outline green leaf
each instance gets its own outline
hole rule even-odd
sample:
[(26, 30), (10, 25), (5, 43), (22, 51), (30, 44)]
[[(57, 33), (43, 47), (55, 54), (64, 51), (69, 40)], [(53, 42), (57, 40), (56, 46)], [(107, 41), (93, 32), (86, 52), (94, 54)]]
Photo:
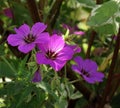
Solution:
[(26, 23), (31, 24), (32, 20), (30, 14), (28, 10), (24, 5), (25, 4), (19, 3), (19, 4), (16, 2), (13, 1), (11, 2), (13, 6), (13, 9), (15, 17), (15, 21), (17, 25), (20, 25), (24, 23), (24, 22), (28, 22)]
[(16, 74), (14, 72), (6, 62), (2, 61), (0, 61), (0, 77), (7, 77), (12, 78), (16, 76)]
[(85, 6), (93, 8), (96, 4), (94, 0), (77, 0), (78, 2), (84, 4)]
[(79, 91), (77, 91), (77, 92), (71, 95), (70, 98), (71, 99), (75, 100), (73, 99), (80, 99), (78, 98), (82, 97), (82, 93), (81, 95)]
[(103, 3), (105, 4), (99, 5), (95, 8), (93, 9), (90, 17), (88, 23), (88, 25), (93, 26), (97, 26), (101, 25), (105, 23), (108, 23), (106, 22), (116, 14), (114, 13), (117, 13), (119, 9), (119, 4), (118, 6), (117, 2), (113, 1), (109, 1), (107, 2)]
[(28, 99), (30, 102), (29, 98), (31, 94), (33, 89), (32, 86), (29, 86), (27, 87), (23, 90), (18, 102), (18, 105), (17, 103), (16, 108), (18, 108), (25, 100), (27, 103)]
[(57, 100), (57, 98), (58, 98), (54, 92), (53, 90), (52, 92), (50, 85), (46, 83), (41, 81), (40, 83), (36, 85), (37, 87), (42, 89), (43, 90), (47, 93), (54, 97), (55, 100)]
[(103, 25), (100, 26), (95, 28), (96, 31), (101, 35), (113, 35), (118, 33), (119, 25), (116, 21), (115, 23), (110, 23)]
[(54, 108), (67, 108), (68, 104), (67, 100), (61, 97), (60, 97), (59, 101), (55, 103)]

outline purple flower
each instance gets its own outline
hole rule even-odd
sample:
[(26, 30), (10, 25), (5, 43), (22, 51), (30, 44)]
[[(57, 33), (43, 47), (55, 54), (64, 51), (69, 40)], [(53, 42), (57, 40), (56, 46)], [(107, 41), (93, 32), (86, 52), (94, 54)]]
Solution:
[(79, 35), (83, 35), (86, 34), (82, 31), (76, 31), (72, 34)]
[(32, 80), (32, 82), (40, 82), (42, 80), (41, 77), (39, 70), (37, 70), (34, 74), (34, 76)]
[(72, 48), (75, 54), (76, 53), (80, 53), (81, 52), (81, 48), (77, 45), (69, 45), (65, 44), (68, 46)]
[(41, 51), (36, 54), (36, 59), (38, 64), (49, 64), (54, 70), (59, 71), (66, 63), (68, 59), (69, 61), (72, 57), (74, 53), (73, 49), (70, 47), (65, 45), (65, 43), (62, 37), (55, 34), (56, 35), (52, 35), (50, 38), (49, 42), (45, 44), (39, 44), (39, 46), (38, 46), (40, 50)]
[(43, 43), (47, 41), (48, 41), (49, 37), (49, 34), (47, 32), (43, 32), (46, 28), (47, 26), (43, 23), (37, 22), (39, 23), (35, 23), (30, 30), (30, 27), (26, 24), (21, 25), (17, 30), (15, 27), (16, 34), (10, 34), (7, 39), (8, 43), (12, 46), (18, 46), (18, 48), (21, 52), (26, 53), (30, 52), (35, 46), (37, 43)]
[(85, 34), (82, 30), (81, 32), (77, 26), (72, 27), (66, 24), (62, 24), (63, 28), (68, 29), (70, 33), (71, 34), (80, 35), (84, 35)]
[(93, 84), (97, 82), (102, 82), (104, 77), (104, 74), (102, 73), (97, 71), (97, 66), (96, 62), (93, 61), (89, 59), (84, 60), (80, 57), (78, 56), (74, 58), (74, 60), (76, 63), (76, 65), (72, 65), (72, 69), (76, 72), (80, 74), (84, 79), (85, 80), (89, 83)]
[(13, 18), (13, 14), (11, 9), (10, 8), (7, 8), (3, 9), (4, 16), (5, 15), (10, 18)]

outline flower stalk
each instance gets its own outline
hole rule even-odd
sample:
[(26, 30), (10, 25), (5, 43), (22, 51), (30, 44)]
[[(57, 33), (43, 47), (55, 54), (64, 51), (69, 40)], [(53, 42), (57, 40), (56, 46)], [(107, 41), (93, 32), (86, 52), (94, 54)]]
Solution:
[(110, 94), (111, 90), (110, 90), (112, 85), (113, 79), (114, 71), (116, 64), (118, 56), (118, 54), (120, 46), (120, 30), (119, 28), (119, 33), (118, 33), (116, 42), (114, 52), (112, 59), (112, 62), (111, 63), (109, 72), (106, 86), (103, 93), (103, 97), (102, 97), (100, 105), (99, 104), (98, 108), (103, 108), (103, 107), (106, 103), (110, 101)]

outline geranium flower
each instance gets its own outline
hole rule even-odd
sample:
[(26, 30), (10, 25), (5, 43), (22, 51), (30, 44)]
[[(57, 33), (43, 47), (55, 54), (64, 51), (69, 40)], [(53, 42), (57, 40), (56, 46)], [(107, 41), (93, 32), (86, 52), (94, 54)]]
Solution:
[(80, 31), (80, 30), (77, 26), (71, 27), (71, 26), (66, 24), (62, 24), (62, 27), (69, 30), (70, 34), (80, 35), (84, 35), (86, 33), (82, 31)]
[(32, 82), (40, 82), (42, 80), (41, 77), (39, 70), (37, 70), (34, 74), (34, 76), (32, 80)]
[(39, 23), (35, 23), (30, 30), (30, 27), (26, 24), (21, 25), (17, 30), (15, 27), (16, 34), (10, 34), (7, 39), (8, 43), (12, 46), (18, 46), (18, 48), (21, 52), (26, 53), (30, 52), (35, 46), (37, 43), (43, 43), (47, 41), (48, 41), (49, 35), (47, 32), (43, 32), (46, 28), (47, 26), (43, 23), (37, 22)]
[(68, 59), (69, 61), (72, 57), (74, 53), (73, 49), (70, 47), (65, 45), (65, 43), (62, 37), (57, 35), (58, 34), (55, 34), (51, 36), (49, 42), (45, 44), (39, 44), (39, 46), (38, 46), (40, 50), (41, 51), (36, 54), (36, 59), (38, 64), (49, 64), (54, 70), (59, 71), (66, 63)]
[(89, 59), (84, 60), (80, 57), (78, 56), (74, 58), (74, 61), (77, 63), (74, 65), (72, 65), (72, 70), (76, 72), (81, 75), (84, 79), (86, 81), (89, 83), (94, 84), (94, 83), (103, 81), (104, 75), (103, 73), (97, 71), (97, 66), (96, 62), (93, 61)]
[(74, 52), (74, 55), (76, 53), (80, 53), (81, 52), (81, 48), (77, 45), (69, 45), (65, 44), (68, 46), (72, 48)]
[(11, 9), (10, 8), (7, 8), (3, 9), (4, 16), (5, 15), (10, 18), (13, 18), (13, 13)]

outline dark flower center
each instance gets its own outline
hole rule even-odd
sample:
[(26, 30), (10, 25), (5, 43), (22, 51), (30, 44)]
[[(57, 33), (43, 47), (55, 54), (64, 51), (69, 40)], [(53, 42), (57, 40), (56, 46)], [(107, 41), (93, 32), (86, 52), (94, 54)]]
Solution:
[(88, 77), (91, 75), (86, 71), (83, 69), (81, 71), (83, 75), (87, 76)]
[(50, 59), (55, 60), (57, 56), (57, 53), (54, 52), (50, 50), (49, 49), (46, 53), (46, 57)]
[(30, 43), (34, 42), (35, 41), (35, 37), (32, 35), (30, 34), (24, 38), (24, 41), (29, 44)]

